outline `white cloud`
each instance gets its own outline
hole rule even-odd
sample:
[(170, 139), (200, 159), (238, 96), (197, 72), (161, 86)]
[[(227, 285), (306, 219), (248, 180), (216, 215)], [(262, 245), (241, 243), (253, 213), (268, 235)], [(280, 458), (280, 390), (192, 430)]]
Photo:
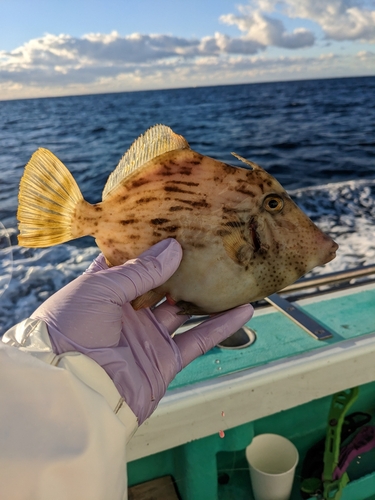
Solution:
[(137, 33), (122, 37), (116, 31), (109, 34), (88, 34), (79, 39), (68, 35), (58, 35), (47, 34), (40, 38), (31, 40), (20, 47), (10, 52), (0, 52), (0, 82), (19, 83), (34, 86), (42, 85), (81, 84), (105, 78), (114, 78), (122, 74), (132, 74), (136, 71), (157, 71), (158, 67), (165, 69), (166, 63), (175, 66), (194, 65), (200, 57), (224, 57), (230, 54), (254, 54), (267, 48), (260, 43), (251, 40), (229, 37), (220, 33), (201, 39), (189, 39), (159, 34), (143, 35)]
[[(170, 35), (134, 33), (123, 37), (116, 30), (109, 34), (89, 33), (79, 38), (64, 34), (58, 35), (48, 34), (30, 41), (10, 52), (0, 51), (0, 99), (47, 95), (64, 95), (76, 93), (103, 92), (198, 85), (206, 85), (257, 81), (374, 74), (374, 54), (367, 45), (375, 40), (375, 12), (365, 0), (254, 0), (238, 7), (238, 16), (232, 13), (221, 16), (221, 22), (239, 28), (239, 35), (235, 37), (220, 32), (201, 38), (187, 38)], [(338, 51), (336, 43), (336, 53), (326, 54), (320, 43), (321, 55), (317, 49), (316, 39), (323, 33), (327, 43), (334, 47), (336, 41), (348, 40), (355, 45), (355, 40), (365, 40), (368, 44), (346, 54)], [(305, 18), (321, 28), (315, 33), (302, 24)], [(293, 20), (294, 29), (286, 29), (287, 17)], [(284, 57), (274, 57), (284, 49)]]
[(349, 40), (359, 40), (371, 42), (375, 42), (375, 11), (373, 1), (359, 0), (257, 0), (251, 1), (246, 6), (242, 5), (238, 7), (242, 13), (244, 18), (251, 17), (252, 12), (262, 11), (263, 12), (273, 12), (277, 8), (286, 15), (291, 18), (307, 19), (318, 24), (327, 38), (338, 41)]
[(294, 49), (311, 46), (314, 44), (315, 38), (314, 34), (310, 31), (304, 28), (297, 28), (292, 32), (288, 33), (285, 28), (283, 23), (279, 19), (275, 19), (265, 15), (259, 10), (252, 11), (239, 7), (243, 14), (242, 16), (237, 16), (233, 14), (223, 15), (220, 19), (223, 23), (231, 25), (236, 25), (241, 31), (246, 33), (245, 37), (249, 41), (257, 41), (266, 46), (274, 46), (283, 48)]

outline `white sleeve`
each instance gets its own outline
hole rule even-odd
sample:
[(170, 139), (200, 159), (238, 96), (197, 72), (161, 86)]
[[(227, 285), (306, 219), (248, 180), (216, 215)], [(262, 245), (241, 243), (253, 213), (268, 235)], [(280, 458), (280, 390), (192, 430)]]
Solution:
[[(89, 386), (67, 367), (53, 366), (20, 349), (0, 341), (0, 499), (5, 500), (121, 500), (127, 499), (126, 444), (130, 433), (134, 431), (132, 412), (123, 414), (123, 419), (118, 418), (104, 396)], [(129, 416), (129, 425), (127, 430), (126, 420)]]

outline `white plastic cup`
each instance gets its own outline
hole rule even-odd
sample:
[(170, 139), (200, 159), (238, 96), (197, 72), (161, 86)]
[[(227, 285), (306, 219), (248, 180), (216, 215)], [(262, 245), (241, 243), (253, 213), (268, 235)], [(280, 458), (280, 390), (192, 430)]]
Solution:
[(255, 437), (246, 449), (246, 457), (249, 465), (252, 487), (255, 500), (289, 500), (292, 489), (295, 471), (299, 457), (296, 447), (287, 439), (279, 435), (273, 434), (263, 434)]

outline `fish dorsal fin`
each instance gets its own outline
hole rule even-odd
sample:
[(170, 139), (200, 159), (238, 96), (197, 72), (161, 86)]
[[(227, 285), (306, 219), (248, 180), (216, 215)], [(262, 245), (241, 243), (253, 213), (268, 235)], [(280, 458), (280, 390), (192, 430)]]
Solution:
[(103, 200), (108, 197), (111, 192), (128, 177), (139, 169), (150, 160), (164, 153), (179, 149), (190, 149), (189, 145), (183, 137), (174, 133), (170, 128), (164, 125), (155, 125), (147, 130), (146, 132), (135, 140), (127, 152), (124, 154), (116, 168), (109, 177), (103, 191)]
[(249, 166), (254, 170), (262, 170), (262, 168), (260, 166), (253, 162), (244, 158), (241, 156), (233, 152), (231, 154), (241, 161)]

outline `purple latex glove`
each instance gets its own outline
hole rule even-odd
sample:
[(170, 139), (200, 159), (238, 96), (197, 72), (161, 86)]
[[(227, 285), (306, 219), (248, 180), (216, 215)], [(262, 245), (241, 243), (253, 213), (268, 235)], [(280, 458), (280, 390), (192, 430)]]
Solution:
[(171, 338), (171, 334), (187, 320), (187, 316), (178, 315), (179, 307), (165, 302), (153, 309), (134, 310), (130, 302), (140, 295), (164, 283), (178, 269), (182, 256), (182, 248), (176, 240), (168, 239), (160, 242), (135, 259), (108, 269), (103, 254), (99, 256), (85, 273), (54, 294), (33, 313), (32, 317), (44, 320), (47, 325), (54, 350), (57, 354), (74, 350), (84, 353), (99, 363), (111, 377), (120, 393), (137, 417), (140, 424), (153, 412), (175, 375), (190, 362), (232, 334), (251, 318), (254, 310), (250, 304), (217, 315), (188, 331)]

